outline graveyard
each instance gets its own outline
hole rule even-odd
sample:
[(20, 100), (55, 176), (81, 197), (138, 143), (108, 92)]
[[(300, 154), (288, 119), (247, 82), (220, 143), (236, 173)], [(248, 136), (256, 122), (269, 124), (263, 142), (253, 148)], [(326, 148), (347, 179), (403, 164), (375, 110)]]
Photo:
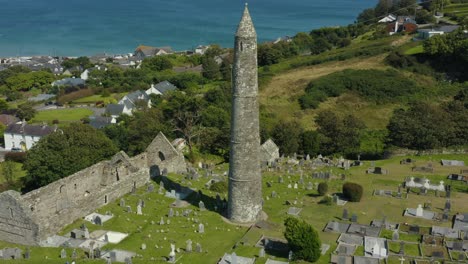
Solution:
[[(446, 178), (451, 174), (459, 174), (468, 167), (464, 166), (443, 166), (441, 160), (458, 160), (468, 162), (468, 155), (397, 156), (386, 160), (343, 163), (339, 159), (293, 158), (282, 158), (262, 168), (263, 187), (263, 210), (269, 218), (251, 227), (232, 224), (222, 217), (226, 207), (227, 189), (212, 191), (209, 185), (219, 181), (226, 181), (227, 164), (212, 166), (197, 166), (184, 175), (174, 174), (163, 175), (152, 179), (150, 184), (128, 192), (125, 196), (96, 210), (95, 214), (76, 221), (48, 240), (44, 247), (30, 247), (0, 242), (0, 250), (7, 248), (16, 249), (19, 259), (9, 261), (1, 260), (6, 263), (64, 263), (75, 259), (77, 263), (106, 263), (105, 257), (113, 255), (123, 263), (217, 263), (223, 258), (224, 263), (232, 263), (232, 253), (236, 253), (237, 263), (288, 263), (289, 250), (282, 233), (284, 219), (289, 216), (299, 217), (309, 223), (318, 231), (322, 244), (322, 255), (317, 263), (348, 263), (354, 255), (354, 263), (415, 263), (431, 263), (434, 259), (448, 263), (463, 263), (466, 259), (468, 243), (458, 239), (460, 234), (451, 230), (454, 216), (458, 213), (468, 213), (468, 186), (465, 182)], [(363, 186), (364, 192), (360, 202), (346, 202), (340, 194), (344, 182), (354, 182)], [(331, 205), (320, 203), (323, 198), (316, 190), (319, 182), (328, 182), (328, 195), (333, 196)], [(440, 180), (451, 190), (424, 189), (424, 183), (440, 187)], [(420, 204), (424, 216), (430, 211), (431, 219), (416, 216)], [(403, 187), (412, 178), (414, 183), (421, 182), (421, 187)], [(404, 216), (407, 209), (415, 209), (415, 216)], [(427, 167), (431, 170), (419, 170), (414, 167)], [(413, 161), (400, 163), (403, 158)], [(73, 235), (77, 239), (67, 240)], [(83, 236), (90, 238), (84, 241)]]

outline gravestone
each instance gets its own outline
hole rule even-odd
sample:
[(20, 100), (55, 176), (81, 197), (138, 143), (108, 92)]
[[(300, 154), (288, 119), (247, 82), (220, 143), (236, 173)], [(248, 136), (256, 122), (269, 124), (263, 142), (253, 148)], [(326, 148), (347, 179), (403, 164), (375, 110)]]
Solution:
[(447, 199), (445, 203), (444, 210), (450, 211), (451, 209), (451, 203), (450, 199)]
[(423, 215), (423, 209), (421, 204), (419, 204), (416, 210), (416, 216), (418, 217), (422, 217)]
[(127, 206), (126, 209), (127, 213), (132, 213), (132, 210), (130, 206)]
[(192, 242), (190, 239), (186, 241), (186, 247), (185, 251), (189, 253), (192, 252)]
[(131, 257), (126, 257), (125, 260), (125, 264), (132, 264), (132, 260)]
[(145, 243), (142, 243), (141, 248), (141, 250), (146, 250), (146, 246), (147, 247)]
[(270, 182), (268, 182), (266, 183), (268, 188), (271, 188), (272, 187), (272, 183)]
[(400, 246), (399, 254), (402, 255), (406, 254), (404, 252), (404, 250), (405, 245), (404, 241), (401, 241)]
[(67, 258), (67, 253), (65, 249), (62, 249), (60, 254), (60, 258), (65, 259), (63, 258)]
[(351, 218), (351, 222), (356, 223), (358, 218), (356, 214), (353, 214)]
[(149, 184), (147, 187), (147, 192), (153, 192), (154, 190), (154, 185), (153, 184)]
[(395, 240), (399, 240), (399, 234), (397, 230), (394, 230), (393, 234), (392, 235), (392, 240), (397, 241)]
[(124, 199), (120, 199), (120, 207), (124, 207), (125, 205), (125, 200)]
[(265, 248), (263, 247), (261, 247), (259, 251), (259, 257), (263, 258), (264, 256), (265, 258)]
[(288, 260), (291, 261), (293, 260), (293, 253), (290, 249), (288, 256)]
[(175, 249), (175, 245), (173, 244), (171, 244), (171, 252), (169, 254), (169, 261), (170, 263), (174, 263), (176, 259)]
[(161, 219), (159, 223), (160, 225), (164, 225), (165, 223), (163, 217), (161, 217)]
[(444, 221), (448, 221), (449, 217), (449, 216), (448, 212), (444, 212), (442, 216), (442, 220)]
[(142, 206), (139, 204), (137, 207), (137, 215), (142, 215)]
[(77, 254), (76, 249), (73, 249), (72, 256), (71, 256), (74, 261), (77, 257)]
[(174, 212), (173, 208), (170, 208), (168, 213), (168, 217), (173, 217), (174, 216)]
[(198, 253), (202, 253), (202, 247), (200, 243), (198, 243), (197, 242), (195, 251)]
[(94, 224), (98, 225), (102, 225), (102, 218), (101, 220), (100, 216), (95, 216), (94, 220)]
[(98, 247), (97, 247), (94, 254), (96, 258), (100, 258), (101, 256), (101, 249)]
[(453, 247), (453, 250), (459, 251), (463, 251), (463, 242), (461, 241), (454, 241), (453, 244), (452, 249)]
[(30, 259), (30, 249), (31, 248), (27, 247), (25, 252), (24, 257), (26, 259)]
[(308, 182), (306, 189), (309, 190), (313, 190), (313, 186), (312, 182)]
[(272, 191), (271, 196), (272, 198), (276, 198), (277, 196), (277, 195), (276, 191)]
[(349, 219), (348, 210), (347, 209), (343, 209), (342, 218), (344, 220), (348, 220)]
[(204, 227), (203, 223), (200, 223), (198, 227), (198, 232), (200, 233), (204, 233), (205, 230)]
[(281, 183), (285, 182), (284, 181), (283, 177), (281, 176), (279, 176), (278, 182)]
[(200, 200), (199, 205), (200, 212), (201, 211), (205, 211), (206, 209), (204, 202)]
[(231, 264), (238, 264), (238, 260), (237, 255), (234, 251), (231, 255)]
[(290, 184), (288, 184), (287, 188), (291, 189), (292, 187), (292, 185)]
[(298, 189), (298, 184), (296, 183), (294, 183), (294, 189)]

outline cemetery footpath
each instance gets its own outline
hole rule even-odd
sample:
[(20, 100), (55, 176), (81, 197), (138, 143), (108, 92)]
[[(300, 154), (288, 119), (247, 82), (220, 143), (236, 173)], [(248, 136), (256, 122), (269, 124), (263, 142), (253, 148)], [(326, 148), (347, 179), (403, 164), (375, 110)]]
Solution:
[[(437, 155), (397, 157), (379, 161), (363, 161), (361, 166), (353, 166), (345, 169), (334, 166), (309, 166), (307, 162), (290, 165), (285, 162), (277, 165), (282, 168), (263, 168), (263, 209), (269, 218), (252, 227), (231, 225), (221, 218), (228, 190), (217, 193), (209, 190), (210, 183), (226, 179), (227, 168), (225, 164), (209, 169), (195, 169), (186, 175), (171, 174), (154, 179), (151, 184), (134, 191), (96, 211), (103, 216), (113, 215), (99, 226), (81, 218), (68, 226), (58, 234), (68, 237), (73, 230), (79, 230), (84, 224), (92, 236), (110, 231), (128, 234), (123, 240), (116, 244), (108, 243), (99, 250), (103, 253), (112, 250), (123, 250), (135, 253), (131, 263), (167, 263), (171, 256), (171, 244), (174, 245), (174, 258), (177, 263), (216, 263), (226, 253), (230, 254), (234, 252), (240, 257), (256, 258), (255, 263), (266, 263), (268, 259), (287, 262), (288, 249), (283, 236), (283, 223), (287, 216), (299, 217), (312, 225), (318, 231), (322, 244), (329, 245), (317, 263), (330, 263), (334, 255), (346, 252), (351, 248), (354, 256), (363, 257), (367, 254), (364, 243), (351, 247), (337, 244), (338, 239), (350, 240), (339, 232), (332, 232), (326, 228), (334, 221), (353, 228), (355, 234), (373, 232), (370, 223), (377, 221), (398, 224), (398, 239), (394, 240), (395, 230), (378, 228), (377, 237), (388, 241), (388, 263), (409, 263), (414, 259), (419, 259), (419, 264), (440, 253), (444, 259), (457, 258), (463, 254), (455, 250), (448, 250), (440, 241), (432, 242), (431, 232), (432, 226), (451, 228), (451, 221), (446, 221), (404, 216), (404, 211), (409, 208), (416, 209), (419, 205), (439, 216), (443, 214), (447, 205), (446, 192), (428, 191), (424, 194), (416, 187), (409, 191), (401, 186), (409, 177), (429, 179), (432, 184), (444, 180), (446, 185), (451, 185), (449, 219), (457, 212), (468, 212), (466, 184), (446, 179), (448, 174), (458, 172), (461, 168), (441, 166), (440, 159), (456, 159), (468, 162), (468, 155)], [(72, 249), (61, 247), (53, 248), (29, 247), (30, 258), (3, 262), (11, 263), (63, 263), (72, 261)], [(362, 185), (364, 190), (361, 202), (340, 202), (342, 184), (349, 181)], [(336, 195), (331, 206), (319, 202), (324, 198), (317, 193), (317, 185), (321, 182), (328, 182), (328, 195)], [(89, 250), (76, 249), (75, 256), (78, 263), (105, 263), (105, 260), (89, 259)], [(428, 166), (430, 163), (433, 169), (432, 173), (411, 170), (416, 166)], [(386, 169), (387, 174), (367, 174), (369, 167)], [(17, 247), (26, 253), (27, 247), (0, 242), (0, 249), (7, 247)], [(411, 164), (400, 164), (401, 159), (413, 159)], [(174, 199), (181, 193), (188, 196), (181, 200)], [(262, 250), (265, 243), (273, 245)], [(66, 253), (66, 258), (61, 258), (63, 249)], [(201, 210), (200, 200), (206, 210)], [(189, 186), (194, 192), (187, 191)]]

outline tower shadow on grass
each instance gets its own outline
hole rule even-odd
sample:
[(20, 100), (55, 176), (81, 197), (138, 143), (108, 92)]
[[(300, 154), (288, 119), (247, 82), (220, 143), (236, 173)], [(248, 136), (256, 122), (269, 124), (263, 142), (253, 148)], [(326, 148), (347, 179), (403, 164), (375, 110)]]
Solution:
[(194, 191), (189, 187), (177, 182), (165, 176), (160, 176), (151, 177), (151, 181), (160, 185), (160, 181), (164, 182), (164, 187), (165, 191), (169, 191), (174, 190), (178, 193), (190, 193), (185, 198), (180, 200), (185, 201), (194, 206), (200, 209), (199, 206), (199, 202), (203, 201), (204, 204), (207, 211), (215, 212), (216, 213), (223, 217), (227, 216), (227, 199), (219, 199), (219, 200), (215, 197), (210, 196), (204, 193), (203, 190)]

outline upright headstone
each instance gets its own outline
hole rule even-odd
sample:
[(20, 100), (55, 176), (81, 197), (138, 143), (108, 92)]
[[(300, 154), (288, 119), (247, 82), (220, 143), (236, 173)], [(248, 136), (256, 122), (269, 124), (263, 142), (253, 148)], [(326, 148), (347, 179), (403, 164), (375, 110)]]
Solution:
[(124, 207), (125, 205), (125, 201), (122, 197), (122, 199), (120, 199), (120, 207)]
[(263, 258), (264, 256), (265, 258), (265, 248), (263, 247), (261, 247), (259, 251), (259, 257)]
[(358, 218), (356, 214), (353, 214), (351, 218), (351, 222), (356, 223)]
[(405, 254), (404, 251), (405, 243), (406, 242), (402, 241), (400, 243), (400, 248), (399, 253), (400, 255), (404, 255)]
[(204, 233), (205, 229), (203, 223), (200, 223), (198, 227), (198, 232), (200, 233)]
[(159, 224), (162, 225), (166, 224), (165, 223), (163, 217), (161, 217)]
[(168, 217), (173, 217), (174, 216), (174, 212), (173, 208), (170, 208), (168, 213)]
[(95, 216), (94, 220), (94, 224), (98, 225), (102, 225), (102, 220), (100, 216)]
[(190, 239), (186, 241), (186, 247), (185, 251), (189, 253), (192, 252), (192, 242)]
[(71, 256), (74, 261), (77, 257), (77, 254), (76, 249), (73, 249), (72, 254), (72, 256)]
[(447, 199), (445, 203), (444, 211), (445, 210), (450, 211), (451, 209), (451, 203), (450, 199)]
[(343, 208), (342, 219), (344, 220), (348, 220), (349, 218), (348, 210), (345, 208), (344, 210)]
[(60, 255), (60, 258), (65, 259), (63, 258), (67, 258), (67, 254), (66, 250), (62, 248)]
[(30, 259), (30, 249), (31, 248), (27, 247), (25, 252), (24, 257), (26, 259)]
[(131, 257), (126, 257), (125, 260), (125, 264), (132, 264), (132, 260)]
[(200, 200), (199, 205), (200, 212), (201, 211), (205, 211), (206, 209), (204, 202)]
[(313, 186), (312, 182), (308, 182), (306, 189), (309, 190), (313, 190)]
[(169, 262), (174, 263), (176, 259), (175, 246), (174, 244), (171, 244), (171, 252), (169, 254)]
[(196, 245), (196, 249), (195, 249), (197, 253), (202, 253), (202, 247), (200, 243), (197, 243)]
[(127, 213), (132, 213), (132, 211), (131, 206), (127, 206), (126, 209)]
[(398, 230), (394, 230), (393, 234), (392, 235), (392, 240), (397, 241), (395, 240), (399, 240), (399, 235)]
[(278, 181), (279, 183), (283, 183), (284, 181), (283, 177), (281, 176), (279, 176)]
[(418, 217), (422, 217), (423, 215), (423, 209), (421, 204), (419, 204), (416, 210), (416, 216)]
[(293, 260), (293, 253), (290, 249), (288, 256), (288, 260), (291, 261)]
[(142, 207), (139, 203), (137, 206), (137, 215), (142, 215)]
[(154, 185), (153, 184), (149, 184), (147, 187), (147, 192), (153, 192), (154, 190)]
[(101, 250), (98, 246), (95, 250), (95, 253), (94, 254), (96, 258), (101, 258)]

